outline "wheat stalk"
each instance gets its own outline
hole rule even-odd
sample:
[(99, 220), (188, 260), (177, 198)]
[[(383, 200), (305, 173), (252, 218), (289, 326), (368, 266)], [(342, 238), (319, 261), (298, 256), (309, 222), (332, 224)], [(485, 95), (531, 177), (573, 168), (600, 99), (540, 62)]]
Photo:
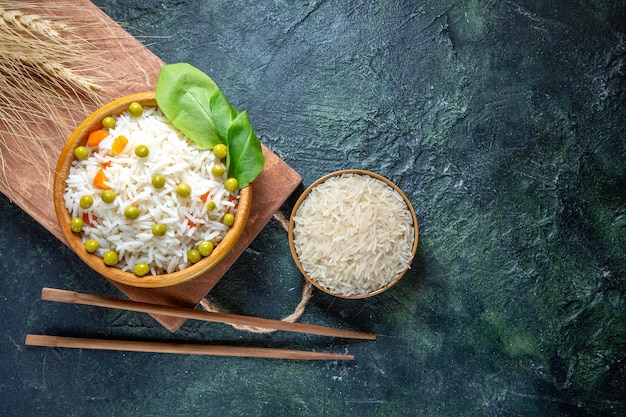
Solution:
[(0, 49), (4, 50), (3, 56), (0, 60), (0, 65), (18, 64), (13, 66), (22, 66), (41, 73), (42, 82), (48, 83), (52, 82), (57, 85), (65, 84), (76, 92), (89, 95), (94, 92), (102, 91), (102, 87), (89, 78), (84, 76), (69, 68), (70, 67), (62, 62), (76, 60), (75, 52), (63, 45), (49, 45), (39, 40), (25, 39), (15, 35), (5, 35), (0, 33)]
[(60, 88), (69, 88), (78, 94), (90, 95), (95, 92), (104, 90), (101, 86), (90, 79), (79, 74), (58, 62), (44, 60), (35, 58), (27, 54), (6, 53), (12, 57), (11, 58), (27, 67), (35, 72), (39, 73), (46, 83), (57, 86)]
[(9, 189), (6, 161), (19, 164), (23, 163), (47, 167), (47, 172), (53, 172), (46, 147), (47, 142), (59, 138), (63, 140), (77, 123), (73, 116), (79, 108), (88, 113), (101, 104), (102, 86), (91, 75), (105, 67), (103, 53), (93, 43), (75, 34), (71, 26), (77, 21), (67, 23), (61, 18), (42, 15), (39, 10), (53, 8), (59, 13), (69, 4), (51, 3), (0, 2), (0, 184), (5, 192)]

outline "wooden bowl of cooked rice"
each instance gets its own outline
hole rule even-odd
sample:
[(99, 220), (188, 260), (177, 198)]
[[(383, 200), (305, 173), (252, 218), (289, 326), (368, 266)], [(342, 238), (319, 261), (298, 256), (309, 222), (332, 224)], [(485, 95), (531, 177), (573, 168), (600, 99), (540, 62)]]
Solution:
[[(60, 155), (55, 173), (53, 194), (56, 214), (67, 245), (91, 268), (108, 279), (126, 285), (149, 288), (165, 287), (183, 283), (203, 275), (217, 265), (231, 250), (241, 235), (249, 213), (251, 201), (251, 185), (238, 190), (224, 188), (225, 176), (211, 176), (211, 166), (223, 162), (219, 155), (195, 145), (174, 129), (158, 109), (154, 92), (132, 94), (108, 103), (87, 117), (70, 136)], [(96, 135), (91, 133), (105, 130), (109, 135), (94, 146)], [(138, 107), (134, 103), (141, 105), (141, 116), (136, 115)]]
[(342, 298), (355, 299), (370, 297), (388, 290), (402, 278), (410, 267), (417, 250), (418, 242), (418, 220), (411, 203), (401, 189), (385, 177), (370, 171), (351, 169), (334, 172), (319, 179), (309, 186), (299, 198), (294, 206), (289, 223), (289, 244), (295, 263), (306, 279), (323, 292)]

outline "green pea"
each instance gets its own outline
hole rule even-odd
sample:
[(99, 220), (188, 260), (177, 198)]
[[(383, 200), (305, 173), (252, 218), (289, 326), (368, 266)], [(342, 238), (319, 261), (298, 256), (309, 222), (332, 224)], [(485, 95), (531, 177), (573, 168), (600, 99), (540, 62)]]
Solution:
[(76, 217), (71, 219), (70, 228), (72, 232), (79, 233), (81, 232), (84, 225), (84, 221), (82, 218)]
[(217, 177), (221, 177), (224, 173), (225, 171), (223, 164), (219, 163), (218, 163), (214, 165), (213, 166), (211, 170), (212, 174)]
[(109, 204), (113, 202), (115, 200), (116, 196), (115, 192), (111, 190), (104, 190), (101, 195), (101, 199), (106, 203)]
[(159, 189), (163, 187), (165, 184), (165, 180), (164, 176), (160, 174), (155, 174), (157, 175), (153, 175), (152, 180), (152, 184), (155, 188)]
[(142, 114), (143, 108), (141, 104), (137, 102), (134, 102), (130, 104), (129, 109), (130, 114), (134, 117), (140, 117)]
[(188, 260), (192, 263), (196, 263), (201, 259), (201, 255), (199, 251), (196, 249), (192, 249), (187, 252), (187, 254)]
[(85, 195), (81, 197), (79, 201), (79, 205), (82, 209), (86, 209), (90, 208), (93, 204), (94, 200), (92, 196), (90, 195)]
[(85, 242), (85, 250), (90, 253), (94, 253), (98, 250), (99, 246), (99, 242), (98, 241), (94, 239), (90, 239)]
[(175, 190), (176, 194), (180, 197), (182, 198), (186, 198), (190, 196), (191, 194), (191, 188), (189, 184), (185, 183), (182, 183), (178, 184)]
[(216, 204), (214, 200), (209, 200), (206, 205), (207, 211), (212, 211), (216, 208)]
[(230, 213), (226, 213), (224, 216), (223, 220), (223, 224), (229, 227), (233, 225), (234, 223), (235, 218), (234, 214)]
[(138, 207), (133, 205), (128, 205), (124, 210), (124, 214), (127, 219), (132, 220), (133, 220), (139, 217), (140, 213), (140, 211)]
[(89, 155), (89, 151), (87, 147), (83, 146), (79, 146), (75, 148), (73, 153), (76, 159), (81, 160), (82, 160), (86, 159)]
[(103, 260), (105, 264), (109, 266), (113, 266), (117, 264), (119, 261), (118, 254), (113, 250), (108, 250), (104, 252), (103, 256)]
[(229, 192), (233, 192), (237, 190), (239, 186), (236, 178), (229, 178), (225, 181), (224, 186)]
[(222, 144), (218, 144), (213, 148), (213, 152), (215, 156), (219, 159), (224, 159), (227, 155), (227, 149), (226, 145)]
[(138, 277), (142, 277), (146, 275), (150, 270), (150, 268), (148, 264), (144, 262), (140, 262), (136, 264), (134, 268), (134, 272)]
[(107, 116), (102, 119), (102, 126), (105, 128), (111, 129), (115, 127), (116, 125), (116, 120), (111, 116)]
[(211, 241), (202, 241), (199, 245), (198, 250), (201, 255), (205, 257), (210, 255), (215, 247)]
[(155, 236), (162, 236), (166, 234), (167, 229), (165, 225), (160, 223), (155, 223), (152, 228), (152, 234)]
[(144, 158), (148, 156), (149, 152), (149, 148), (145, 145), (139, 145), (135, 150), (135, 155), (141, 158)]

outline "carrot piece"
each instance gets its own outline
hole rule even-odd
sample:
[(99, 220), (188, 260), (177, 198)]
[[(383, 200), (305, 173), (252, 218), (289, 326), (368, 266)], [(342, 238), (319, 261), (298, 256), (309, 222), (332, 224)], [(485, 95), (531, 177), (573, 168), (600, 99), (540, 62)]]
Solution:
[(98, 130), (91, 132), (88, 137), (87, 146), (92, 147), (97, 147), (102, 140), (107, 137), (109, 133), (107, 131), (102, 130)]
[(207, 191), (206, 193), (200, 196), (201, 201), (204, 203), (206, 203), (208, 198), (211, 194), (211, 191)]
[(121, 135), (117, 137), (113, 141), (112, 145), (112, 149), (114, 153), (118, 154), (122, 153), (124, 149), (128, 143), (128, 139), (125, 136)]
[(103, 169), (106, 168), (110, 167), (112, 163), (111, 161), (108, 161), (101, 164), (101, 165)]
[(95, 214), (91, 213), (91, 217), (89, 212), (84, 212), (82, 217), (85, 224), (87, 224), (91, 226), (93, 226), (93, 222), (94, 222), (97, 220), (97, 216)]
[(95, 187), (103, 190), (107, 190), (111, 188), (105, 184), (105, 181), (108, 181), (108, 179), (105, 175), (103, 169), (99, 169), (96, 173), (94, 177), (93, 184)]

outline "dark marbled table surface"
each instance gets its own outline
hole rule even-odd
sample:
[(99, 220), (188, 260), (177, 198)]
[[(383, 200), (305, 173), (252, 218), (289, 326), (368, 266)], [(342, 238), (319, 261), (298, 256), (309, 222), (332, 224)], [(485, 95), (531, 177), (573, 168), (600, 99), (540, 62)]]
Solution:
[[(300, 321), (378, 333), (376, 343), (279, 333), (254, 335), (222, 325), (188, 321), (172, 334), (147, 315), (39, 301), (40, 288), (46, 286), (120, 297), (115, 287), (89, 271), (68, 249), (6, 198), (0, 196), (0, 327), (0, 416), (621, 416), (626, 415), (626, 7), (625, 1), (348, 1), (258, 2), (147, 0), (99, 0), (95, 3), (167, 63), (188, 61), (213, 77), (237, 108), (248, 110), (260, 140), (303, 176), (305, 186), (329, 172), (346, 168), (368, 169), (389, 177), (409, 195), (420, 221), (420, 245), (413, 269), (396, 287), (372, 299), (353, 301), (332, 298), (316, 290)], [(270, 222), (208, 297), (228, 312), (278, 318), (293, 312), (305, 283), (290, 256), (286, 232), (277, 221)], [(218, 343), (323, 350), (357, 355), (354, 362), (305, 362), (24, 347), (26, 332), (125, 339)]]

